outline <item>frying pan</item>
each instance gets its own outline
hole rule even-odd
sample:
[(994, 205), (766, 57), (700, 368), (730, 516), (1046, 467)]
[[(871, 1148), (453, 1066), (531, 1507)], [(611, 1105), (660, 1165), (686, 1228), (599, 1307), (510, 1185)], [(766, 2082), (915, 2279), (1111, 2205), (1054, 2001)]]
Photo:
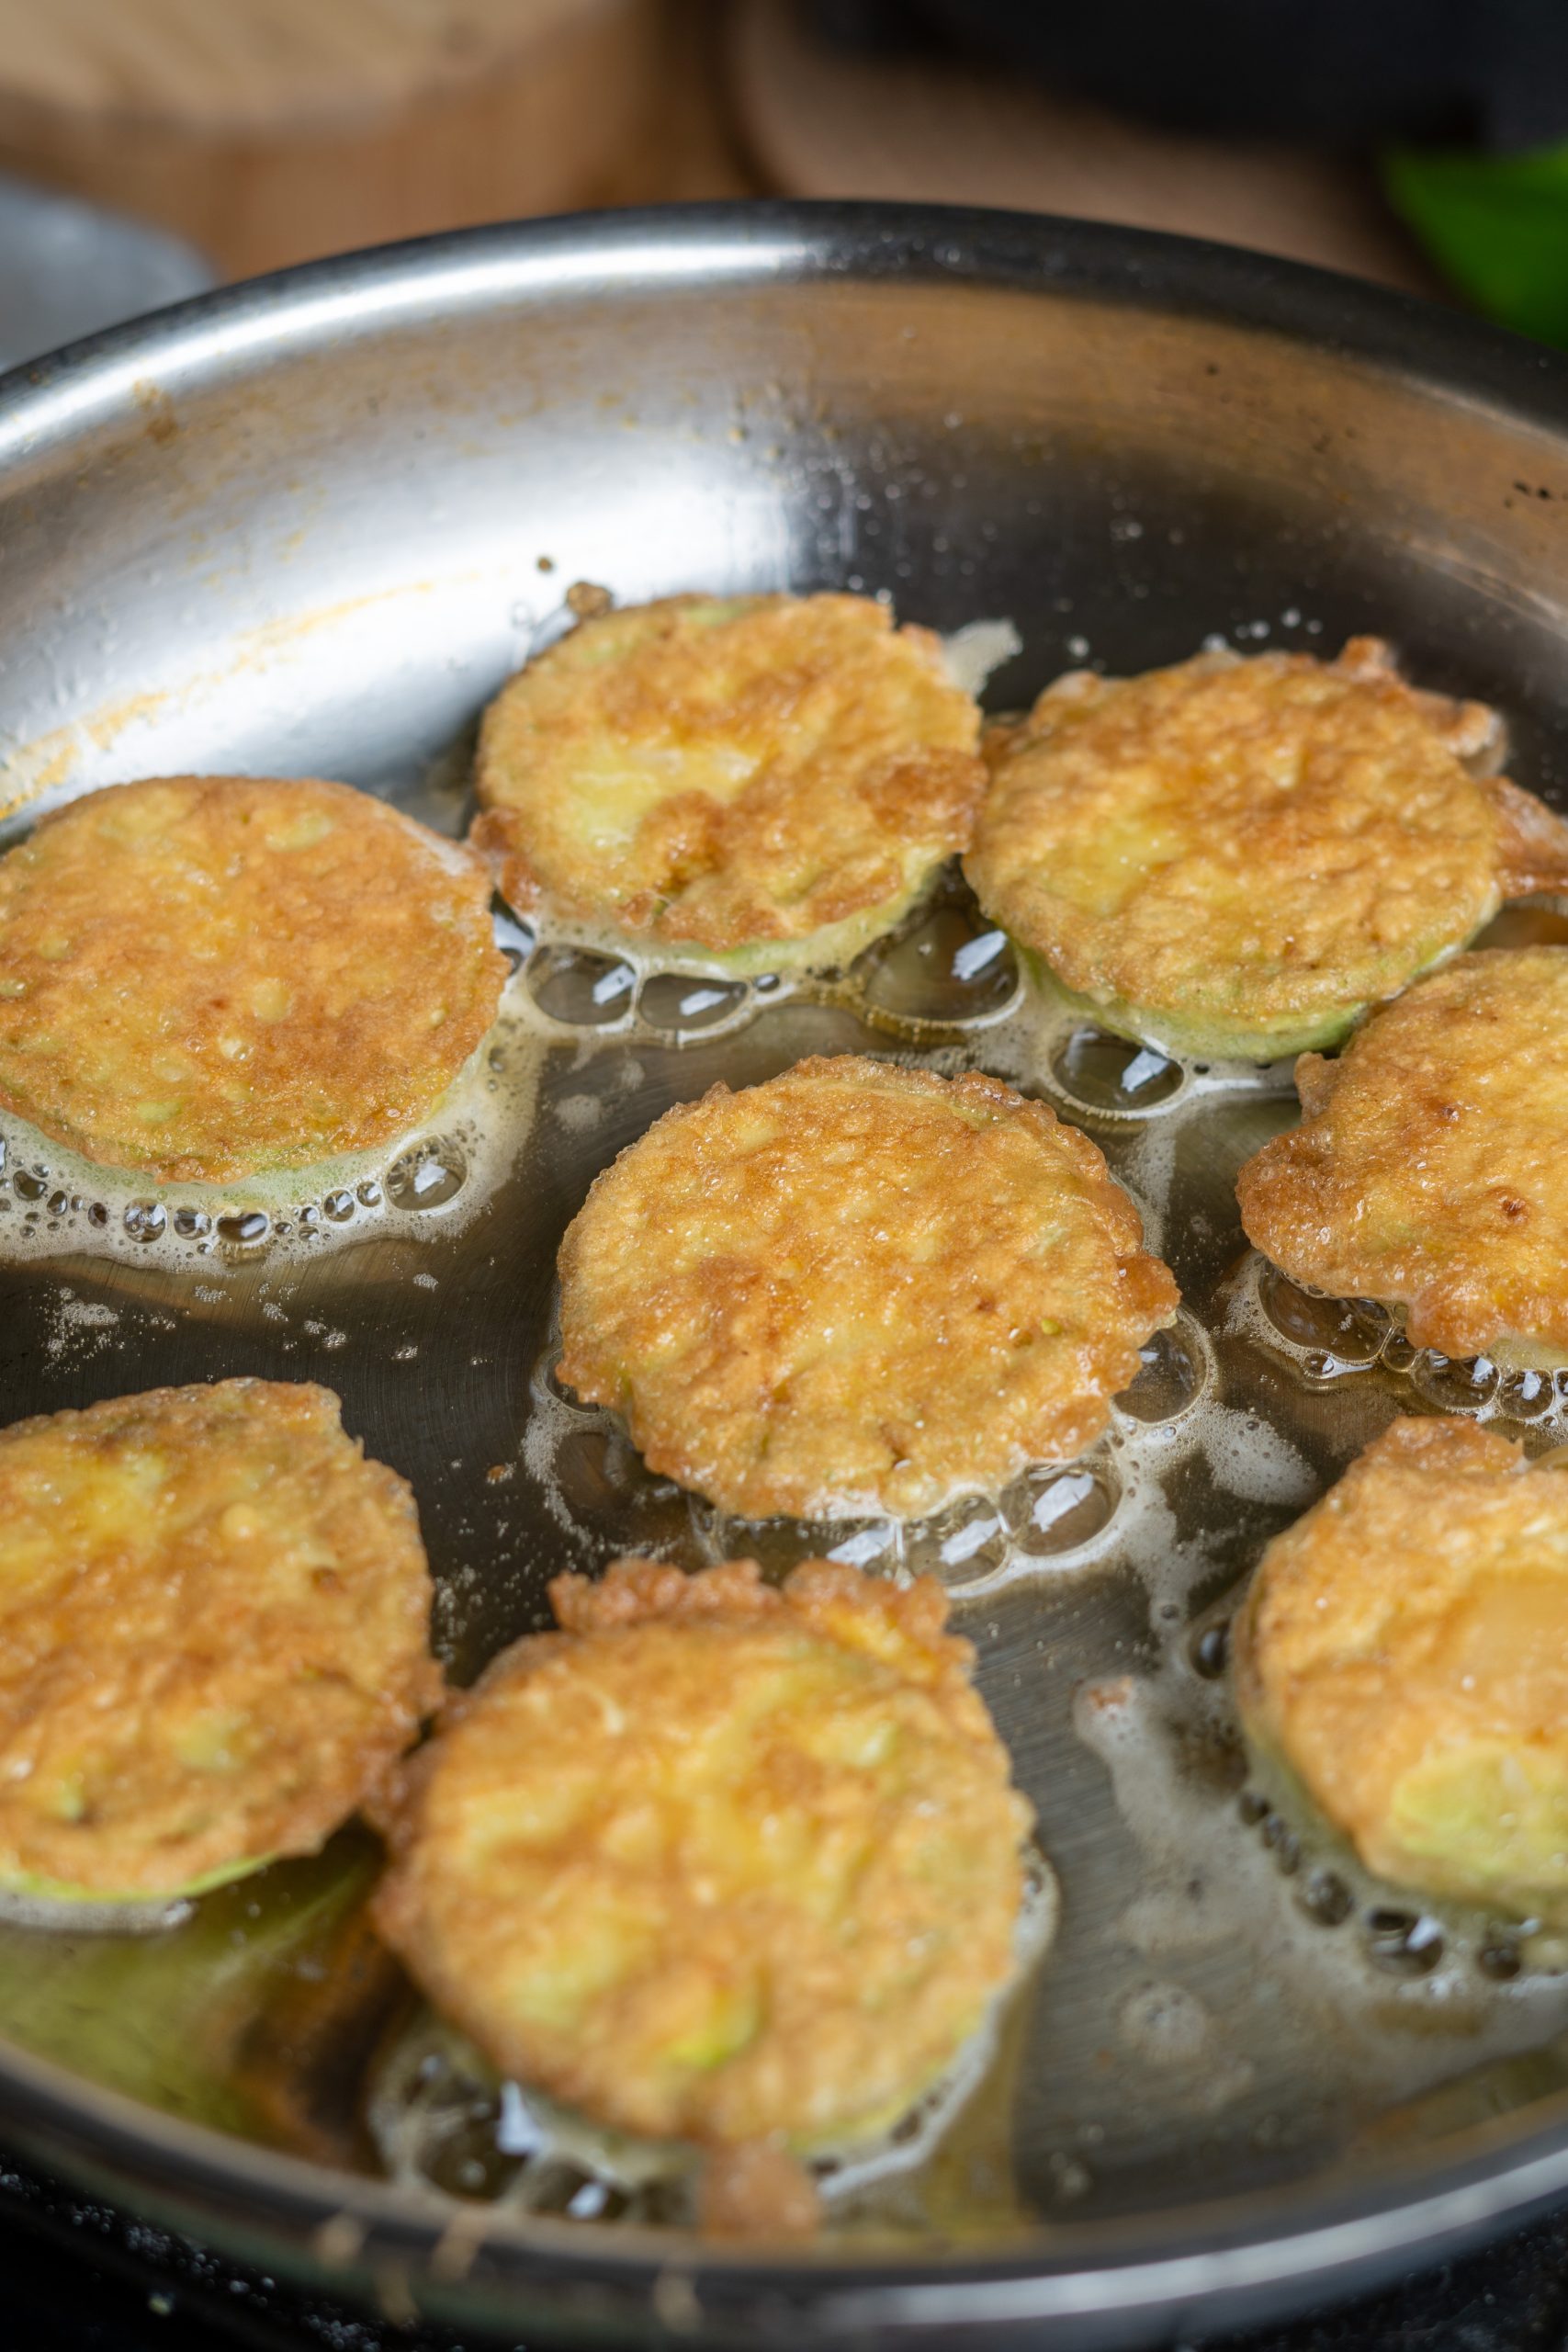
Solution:
[[(267, 2267), (485, 2337), (871, 2346), (1132, 2343), (1259, 2320), (1451, 2254), (1568, 2190), (1568, 1991), (1558, 1954), (1509, 1945), (1495, 1922), (1417, 1917), (1260, 1812), (1203, 1644), (1265, 1540), (1395, 1410), (1455, 1405), (1557, 1441), (1561, 1400), (1506, 1394), (1462, 1368), (1314, 1345), (1247, 1256), (1230, 1198), (1235, 1162), (1291, 1115), (1287, 1076), (1190, 1072), (1155, 1103), (1092, 1037), (1028, 1043), (1003, 992), (911, 1018), (905, 983), (800, 994), (695, 1028), (536, 948), (518, 984), (553, 1003), (502, 1095), (511, 1140), (486, 1190), (355, 1222), (316, 1252), (237, 1238), (179, 1257), (174, 1222), (102, 1220), (13, 1125), (0, 1202), (0, 1401), (6, 1419), (161, 1382), (241, 1372), (328, 1380), (369, 1450), (412, 1478), (443, 1598), (436, 1632), (456, 1674), (542, 1618), (545, 1577), (648, 1533), (692, 1561), (730, 1535), (652, 1486), (548, 1386), (552, 1250), (594, 1170), (671, 1101), (846, 1046), (1013, 1069), (1083, 1119), (1145, 1206), (1187, 1297), (1186, 1391), (1122, 1411), (1097, 1474), (1116, 1509), (1029, 1555), (960, 1529), (925, 1534), (1063, 1881), (1063, 1928), (942, 2156), (806, 2253), (712, 2247), (633, 2203), (517, 2201), (481, 2085), (466, 2112), (479, 2155), (401, 2162), (386, 2106), (415, 2075), (420, 2023), (359, 1918), (373, 1855), (366, 1834), (209, 1899), (164, 1939), (0, 1933), (0, 2090), (7, 2132), (77, 2181)], [(457, 830), (475, 715), (586, 579), (627, 600), (684, 588), (863, 587), (943, 631), (984, 616), (1017, 629), (987, 700), (1013, 708), (1074, 662), (1125, 671), (1184, 656), (1214, 633), (1246, 651), (1386, 634), (1421, 683), (1501, 707), (1519, 780), (1568, 806), (1568, 361), (1409, 300), (1243, 253), (1077, 222), (914, 207), (757, 205), (615, 214), (491, 229), (322, 264), (203, 298), (17, 372), (0, 386), (0, 784), (9, 827), (101, 783), (184, 769), (337, 775)]]

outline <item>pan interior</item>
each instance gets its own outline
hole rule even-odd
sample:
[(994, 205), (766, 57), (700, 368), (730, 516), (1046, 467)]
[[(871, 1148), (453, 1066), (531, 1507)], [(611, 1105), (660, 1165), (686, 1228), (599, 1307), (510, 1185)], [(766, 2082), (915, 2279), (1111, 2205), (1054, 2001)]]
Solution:
[[(673, 978), (507, 925), (518, 967), (491, 1053), (461, 1105), (400, 1152), (260, 1198), (128, 1190), (0, 1118), (0, 1389), (6, 1420), (141, 1387), (240, 1374), (326, 1381), (369, 1451), (413, 1481), (439, 1589), (438, 1646), (459, 1678), (546, 1616), (547, 1577), (636, 1548), (688, 1564), (754, 1550), (772, 1571), (814, 1551), (942, 1576), (1062, 1887), (1060, 1932), (1009, 2011), (987, 2072), (919, 2160), (830, 2184), (834, 2230), (986, 2245), (1351, 2169), (1382, 2174), (1504, 2113), (1537, 2120), (1565, 2085), (1568, 1951), (1382, 1888), (1250, 1779), (1226, 1691), (1224, 1627), (1256, 1555), (1394, 1411), (1474, 1412), (1541, 1449), (1568, 1436), (1568, 1403), (1551, 1381), (1417, 1356), (1376, 1311), (1313, 1300), (1258, 1266), (1235, 1219), (1235, 1168), (1294, 1114), (1287, 1071), (1176, 1065), (1100, 1036), (1038, 989), (952, 874), (900, 937), (835, 984), (735, 988)], [(1545, 430), (1238, 322), (933, 275), (917, 256), (898, 274), (541, 296), (531, 310), (406, 311), (329, 352), (307, 339), (239, 367), (173, 355), (152, 385), (13, 468), (0, 599), (16, 646), (2, 710), (18, 816), (104, 781), (179, 768), (342, 775), (456, 834), (466, 821), (473, 718), (510, 666), (562, 625), (564, 586), (588, 577), (626, 598), (688, 588), (863, 587), (941, 629), (1005, 618), (1022, 640), (987, 694), (1015, 708), (1066, 666), (1134, 670), (1224, 640), (1327, 652), (1356, 630), (1391, 637), (1419, 683), (1494, 700), (1509, 720), (1519, 782), (1556, 792), (1561, 559), (1519, 483), (1568, 473)], [(911, 1528), (729, 1523), (646, 1473), (609, 1417), (578, 1408), (551, 1377), (555, 1247), (594, 1173), (671, 1103), (839, 1050), (997, 1071), (1084, 1125), (1140, 1204), (1185, 1303), (1091, 1456)], [(678, 2185), (520, 2105), (423, 2014), (365, 1924), (375, 1841), (355, 1828), (323, 1854), (216, 1892), (164, 1933), (133, 1938), (0, 1927), (0, 2031), (29, 2049), (175, 2114), (329, 2163), (578, 2218), (682, 2220)]]

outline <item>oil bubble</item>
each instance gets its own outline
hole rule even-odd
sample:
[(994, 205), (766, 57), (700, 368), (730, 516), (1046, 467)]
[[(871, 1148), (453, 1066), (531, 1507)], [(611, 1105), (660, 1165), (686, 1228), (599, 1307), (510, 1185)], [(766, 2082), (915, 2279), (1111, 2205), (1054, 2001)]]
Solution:
[(856, 1566), (874, 1573), (896, 1567), (901, 1556), (901, 1531), (897, 1521), (874, 1520), (799, 1521), (793, 1519), (748, 1520), (722, 1513), (705, 1502), (693, 1501), (692, 1522), (707, 1558), (754, 1557), (769, 1576), (781, 1577), (807, 1559), (822, 1559)]
[(872, 950), (862, 964), (863, 1002), (873, 1010), (899, 1020), (943, 1025), (963, 1025), (999, 1020), (1014, 1008), (1021, 985), (1017, 956), (1006, 934), (958, 905), (936, 908), (912, 931)]
[(1406, 1374), (1416, 1363), (1417, 1352), (1401, 1329), (1396, 1327), (1390, 1331), (1381, 1352), (1381, 1359), (1386, 1369), (1397, 1374)]
[(1108, 1525), (1116, 1507), (1118, 1493), (1108, 1464), (1061, 1466), (1041, 1465), (1028, 1470), (1007, 1489), (1002, 1504), (1019, 1550), (1033, 1558), (1063, 1555), (1082, 1547)]
[(386, 1182), (386, 1194), (393, 1206), (404, 1212), (423, 1212), (445, 1205), (460, 1192), (468, 1172), (466, 1157), (452, 1138), (425, 1139), (402, 1155), (389, 1170)]
[(211, 1228), (211, 1218), (205, 1211), (188, 1206), (176, 1209), (174, 1216), (174, 1230), (181, 1239), (199, 1238), (209, 1234)]
[(13, 1179), (13, 1188), (18, 1196), (27, 1202), (37, 1202), (45, 1198), (49, 1189), (49, 1171), (17, 1169)]
[(1389, 1336), (1389, 1320), (1385, 1310), (1371, 1301), (1332, 1299), (1301, 1287), (1272, 1264), (1265, 1262), (1258, 1274), (1258, 1292), (1261, 1306), (1275, 1331), (1291, 1344), (1319, 1358), (1319, 1377), (1375, 1363)]
[(1140, 1350), (1140, 1370), (1131, 1384), (1115, 1400), (1119, 1409), (1143, 1423), (1156, 1424), (1175, 1420), (1199, 1400), (1206, 1383), (1207, 1367), (1205, 1345), (1191, 1317), (1182, 1312), (1175, 1323), (1155, 1332)]
[(1280, 1814), (1270, 1811), (1260, 1825), (1264, 1846), (1272, 1852), (1276, 1865), (1283, 1875), (1293, 1875), (1299, 1867), (1301, 1860), (1301, 1840)]
[(536, 1006), (549, 1018), (570, 1027), (601, 1027), (631, 1018), (637, 978), (635, 967), (624, 959), (562, 944), (537, 947), (527, 962), (525, 978)]
[(129, 1204), (124, 1212), (123, 1222), (126, 1232), (135, 1241), (145, 1244), (157, 1240), (164, 1232), (167, 1221), (165, 1210), (156, 1202), (138, 1201)]
[(355, 1205), (355, 1197), (349, 1191), (338, 1189), (331, 1192), (326, 1195), (322, 1204), (326, 1216), (334, 1223), (346, 1223), (354, 1217)]
[(813, 1528), (813, 1550), (819, 1557), (873, 1571), (896, 1566), (901, 1553), (900, 1530), (895, 1521), (874, 1521), (838, 1522)]
[(1313, 1871), (1299, 1889), (1297, 1899), (1304, 1915), (1317, 1923), (1329, 1927), (1340, 1925), (1349, 1915), (1354, 1906), (1354, 1897), (1343, 1879), (1331, 1870), (1320, 1869)]
[(638, 1014), (649, 1025), (678, 1043), (691, 1037), (717, 1035), (735, 1025), (750, 1009), (752, 992), (747, 983), (682, 976), (674, 973), (657, 973), (646, 979), (637, 1001)]
[(1156, 1049), (1119, 1038), (1092, 1026), (1080, 1026), (1070, 1032), (1053, 1057), (1052, 1069), (1058, 1086), (1082, 1109), (1121, 1114), (1142, 1114), (1168, 1102), (1181, 1090), (1185, 1079), (1180, 1065)]
[(96, 1202), (89, 1206), (87, 1213), (88, 1222), (92, 1227), (102, 1229), (109, 1224), (109, 1212), (106, 1204)]
[(611, 1425), (600, 1424), (567, 1431), (555, 1449), (554, 1472), (560, 1495), (573, 1511), (592, 1516), (612, 1510), (632, 1494), (640, 1475), (640, 1464), (627, 1439)]
[(56, 1216), (63, 1216), (70, 1206), (70, 1199), (64, 1189), (55, 1191), (50, 1195), (47, 1204), (47, 1208), (50, 1215)]
[(356, 1187), (355, 1197), (360, 1204), (369, 1209), (380, 1206), (384, 1198), (381, 1184), (373, 1179), (364, 1181)]
[(1514, 1419), (1531, 1420), (1542, 1418), (1551, 1411), (1556, 1401), (1551, 1374), (1525, 1370), (1504, 1373), (1495, 1396), (1499, 1411)]
[(230, 1247), (254, 1247), (266, 1239), (270, 1229), (270, 1221), (265, 1213), (256, 1209), (231, 1213), (219, 1218), (217, 1229), (219, 1238)]
[(1375, 1964), (1392, 1974), (1416, 1977), (1429, 1973), (1443, 1957), (1444, 1939), (1438, 1922), (1427, 1917), (1390, 1907), (1377, 1907), (1366, 1914), (1366, 1949)]
[(906, 1553), (908, 1565), (914, 1571), (934, 1573), (952, 1589), (961, 1591), (987, 1578), (1005, 1564), (1010, 1549), (1008, 1527), (996, 1503), (981, 1496), (964, 1496), (907, 1531)]
[(1190, 1641), (1189, 1655), (1194, 1671), (1205, 1679), (1217, 1680), (1223, 1676), (1228, 1664), (1230, 1642), (1230, 1626), (1228, 1619), (1202, 1627)]
[(1446, 1412), (1472, 1413), (1483, 1412), (1492, 1401), (1501, 1381), (1497, 1367), (1484, 1356), (1469, 1359), (1451, 1359), (1429, 1350), (1417, 1352), (1412, 1372), (1413, 1385), (1427, 1402)]

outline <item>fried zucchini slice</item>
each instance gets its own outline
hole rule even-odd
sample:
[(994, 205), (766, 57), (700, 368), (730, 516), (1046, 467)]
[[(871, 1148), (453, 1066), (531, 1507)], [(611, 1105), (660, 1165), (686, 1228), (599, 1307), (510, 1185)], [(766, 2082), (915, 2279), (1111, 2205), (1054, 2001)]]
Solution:
[(1304, 1056), (1296, 1072), (1304, 1114), (1301, 1126), (1271, 1141), (1240, 1170), (1236, 1192), (1247, 1237), (1292, 1278), (1336, 1296), (1378, 1298), (1397, 1311), (1413, 1343), (1462, 1359), (1483, 1353), (1506, 1365), (1540, 1370), (1568, 1363), (1568, 947), (1540, 945), (1471, 953), (1421, 981), (1367, 1022), (1336, 1061)]
[(1245, 659), (1220, 650), (1126, 681), (1073, 673), (1045, 690), (1026, 723), (994, 737), (993, 777), (964, 867), (982, 904), (1100, 1026), (1177, 1055), (1264, 1061), (1337, 1043), (1368, 1004), (1392, 995), (1473, 938), (1507, 898), (1568, 885), (1568, 827), (1540, 802), (1501, 777), (1472, 775), (1501, 744), (1494, 714), (1411, 689), (1380, 640), (1355, 639), (1332, 664), (1282, 651)]
[(507, 967), (493, 939), (488, 877), (480, 860), (364, 793), (322, 781), (176, 776), (95, 791), (49, 817), (0, 861), (0, 1104), (91, 1160), (168, 1181), (225, 1181), (367, 1148), (406, 1132), (432, 1109), (493, 1023)]
[(525, 666), (486, 713), (476, 771), (482, 813), (472, 838), (493, 859), (503, 893), (520, 911), (538, 909), (658, 960), (740, 974), (840, 966), (901, 919), (951, 854), (965, 845), (985, 781), (976, 705), (949, 677), (939, 639), (924, 628), (897, 628), (884, 605), (849, 594), (675, 597), (590, 617)]
[(962, 1492), (1002, 1482), (1032, 1462), (1072, 1458), (1107, 1426), (1110, 1397), (1135, 1376), (1142, 1343), (1175, 1314), (1179, 1295), (1167, 1267), (1143, 1249), (1140, 1216), (1090, 1140), (998, 1080), (975, 1073), (953, 1080), (847, 1056), (807, 1060), (769, 1082), (734, 1093), (720, 1083), (698, 1102), (672, 1109), (599, 1177), (561, 1244), (562, 1378), (584, 1398), (622, 1411), (649, 1466), (737, 1513), (818, 1517), (868, 1510), (919, 1517)]
[(1381, 1433), (1315, 1507), (1267, 1547), (1235, 1631), (1236, 1688), (1246, 1730), (1265, 1758), (1283, 1767), (1371, 1870), (1395, 1884), (1522, 1916), (1568, 1923), (1568, 1478), (1550, 1464), (1527, 1464), (1521, 1447), (1461, 1419), (1402, 1419)]
[(338, 1398), (320, 1386), (240, 1379), (128, 1396), (0, 1430), (0, 1894), (114, 1904), (195, 1894), (281, 1855), (312, 1852), (349, 1815), (411, 1740), (440, 1691), (427, 1644), (431, 1588), (410, 1488), (343, 1433)]
[(971, 1646), (943, 1631), (946, 1599), (931, 1578), (900, 1590), (842, 1566), (809, 1561), (774, 1590), (749, 1560), (695, 1573), (635, 1558), (615, 1563), (601, 1584), (562, 1575), (549, 1588), (561, 1631), (520, 1641), (446, 1710), (434, 1739), (404, 1769), (391, 1831), (393, 1863), (375, 1903), (378, 1925), (438, 2008), (467, 2030), (500, 2069), (618, 2132), (731, 2145), (767, 2143), (802, 2152), (863, 2140), (893, 2124), (958, 2056), (1015, 1972), (1029, 1806), (1010, 1786), (1008, 1756), (970, 1679)]

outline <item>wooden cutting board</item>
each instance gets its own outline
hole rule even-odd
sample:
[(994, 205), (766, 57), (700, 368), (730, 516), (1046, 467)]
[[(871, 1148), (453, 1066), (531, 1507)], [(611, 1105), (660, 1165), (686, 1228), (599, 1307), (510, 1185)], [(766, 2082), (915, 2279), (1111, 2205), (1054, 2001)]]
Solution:
[(731, 77), (739, 128), (765, 178), (785, 192), (813, 197), (859, 197), (973, 203), (1095, 218), (1252, 246), (1434, 296), (1444, 290), (1364, 171), (1350, 160), (1282, 143), (1216, 140), (1156, 130), (1030, 83), (1026, 76), (944, 58), (864, 56), (832, 49), (812, 37), (793, 0), (736, 0), (729, 21)]
[(0, 165), (172, 227), (206, 250), (226, 275), (241, 276), (336, 250), (473, 221), (625, 198), (646, 168), (642, 151), (655, 126), (663, 11), (660, 0), (0, 0)]

